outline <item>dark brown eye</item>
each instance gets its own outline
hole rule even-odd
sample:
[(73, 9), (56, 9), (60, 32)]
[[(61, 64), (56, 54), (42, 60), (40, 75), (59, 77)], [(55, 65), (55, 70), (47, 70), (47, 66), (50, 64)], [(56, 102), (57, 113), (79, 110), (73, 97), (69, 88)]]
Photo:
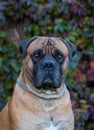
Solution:
[(53, 56), (54, 56), (56, 60), (60, 63), (64, 63), (63, 62), (65, 58), (65, 57), (64, 53), (59, 50), (56, 49)]
[(61, 51), (57, 50), (55, 52), (55, 56), (60, 59), (60, 58), (64, 57), (64, 55)]
[(39, 53), (35, 53), (34, 55), (37, 59), (40, 55)]
[(40, 49), (38, 49), (34, 51), (31, 55), (32, 60), (36, 63), (38, 61), (44, 56), (43, 51)]
[(59, 58), (62, 58), (62, 54), (57, 54), (58, 59)]
[(33, 57), (38, 58), (39, 58), (43, 55), (43, 51), (40, 49), (37, 50), (33, 52)]

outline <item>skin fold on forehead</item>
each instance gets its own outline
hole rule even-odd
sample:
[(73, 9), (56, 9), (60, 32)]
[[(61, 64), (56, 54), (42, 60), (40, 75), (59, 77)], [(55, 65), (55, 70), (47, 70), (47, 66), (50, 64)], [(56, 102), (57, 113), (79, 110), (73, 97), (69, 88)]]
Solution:
[(31, 43), (30, 44), (28, 48), (27, 49), (27, 54), (28, 54), (32, 53), (35, 49), (36, 47), (36, 51), (38, 49), (42, 49), (47, 53), (51, 53), (52, 50), (57, 49), (61, 50), (67, 57), (68, 55), (68, 49), (64, 42), (59, 39), (60, 38), (52, 37), (39, 37), (36, 39)]

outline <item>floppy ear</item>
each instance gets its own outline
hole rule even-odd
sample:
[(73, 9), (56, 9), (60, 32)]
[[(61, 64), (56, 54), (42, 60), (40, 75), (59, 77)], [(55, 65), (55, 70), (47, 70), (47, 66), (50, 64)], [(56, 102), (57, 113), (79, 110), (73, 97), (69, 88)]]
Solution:
[(75, 45), (73, 43), (63, 40), (65, 39), (60, 38), (60, 41), (61, 39), (66, 46), (67, 46), (69, 53), (69, 60), (72, 61), (72, 57), (73, 57), (77, 49)]
[(75, 53), (77, 49), (75, 45), (73, 43), (66, 41), (66, 43), (65, 43), (68, 48), (69, 52), (69, 60), (71, 61), (73, 56), (74, 56)]
[(19, 46), (19, 49), (22, 55), (22, 61), (25, 57), (27, 52), (27, 47), (28, 49), (29, 44), (37, 38), (37, 36), (35, 36), (35, 37), (24, 40)]

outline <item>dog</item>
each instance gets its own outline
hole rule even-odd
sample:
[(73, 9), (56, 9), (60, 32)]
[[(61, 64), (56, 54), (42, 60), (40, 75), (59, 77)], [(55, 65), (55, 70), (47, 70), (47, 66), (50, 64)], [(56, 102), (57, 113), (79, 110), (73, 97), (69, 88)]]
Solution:
[(17, 80), (16, 86), (15, 86), (12, 97), (4, 108), (0, 113), (0, 130), (74, 130), (74, 116), (71, 105), (70, 95), (68, 91), (64, 82), (66, 75), (68, 70), (69, 62), (71, 62), (72, 58), (76, 51), (76, 49), (75, 45), (67, 41), (66, 41), (60, 37), (51, 37), (35, 36), (35, 37), (27, 39), (21, 43), (19, 47), (20, 51), (22, 54), (22, 66), (20, 74)]

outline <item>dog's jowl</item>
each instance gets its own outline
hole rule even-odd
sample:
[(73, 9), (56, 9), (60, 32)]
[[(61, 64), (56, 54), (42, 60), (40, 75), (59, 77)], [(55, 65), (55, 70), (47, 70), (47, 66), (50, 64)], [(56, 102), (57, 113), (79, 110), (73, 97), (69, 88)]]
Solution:
[(73, 56), (76, 50), (76, 48), (72, 43), (68, 42), (63, 39), (59, 37), (40, 37), (36, 37), (30, 38), (22, 42), (19, 48), (22, 54), (22, 66), (20, 74), (17, 80), (16, 86), (15, 86), (13, 94), (11, 98), (5, 107), (0, 114), (0, 130), (74, 130), (74, 117), (71, 106), (70, 95), (68, 91), (64, 82), (68, 68), (69, 62), (71, 62)]

